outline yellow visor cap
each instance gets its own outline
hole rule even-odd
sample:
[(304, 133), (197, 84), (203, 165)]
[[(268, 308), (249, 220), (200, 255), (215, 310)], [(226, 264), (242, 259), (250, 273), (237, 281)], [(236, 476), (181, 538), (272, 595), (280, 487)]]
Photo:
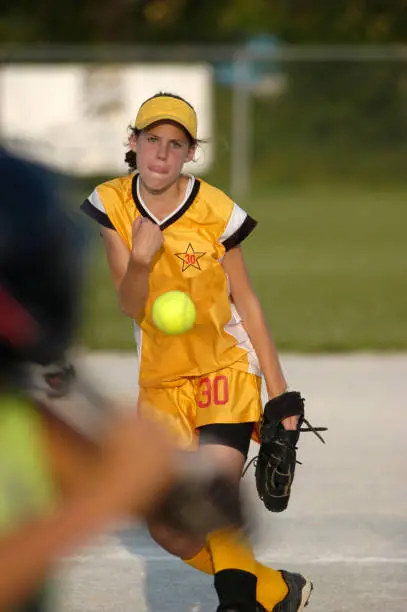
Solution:
[(197, 139), (197, 117), (193, 108), (186, 102), (177, 98), (166, 96), (159, 96), (148, 100), (142, 104), (138, 112), (135, 125), (137, 129), (142, 130), (156, 122), (164, 120), (170, 120), (176, 122), (186, 129), (193, 139)]

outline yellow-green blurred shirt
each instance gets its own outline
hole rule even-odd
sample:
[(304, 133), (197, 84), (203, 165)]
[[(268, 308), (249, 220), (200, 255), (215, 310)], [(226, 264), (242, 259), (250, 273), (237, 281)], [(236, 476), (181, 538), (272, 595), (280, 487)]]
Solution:
[[(51, 511), (54, 505), (55, 493), (51, 471), (44, 450), (43, 429), (40, 416), (31, 404), (22, 398), (6, 395), (0, 396), (0, 536), (16, 531), (26, 523)], [(20, 612), (34, 610), (47, 610), (48, 591), (43, 584), (34, 595), (24, 604), (12, 608), (13, 612)]]

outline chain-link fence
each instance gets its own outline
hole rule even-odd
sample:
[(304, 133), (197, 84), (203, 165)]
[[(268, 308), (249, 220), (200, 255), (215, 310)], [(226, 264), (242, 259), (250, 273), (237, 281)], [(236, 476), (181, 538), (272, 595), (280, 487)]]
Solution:
[[(117, 175), (126, 149), (126, 125), (132, 122), (140, 101), (160, 88), (184, 95), (198, 108), (203, 142), (195, 169), (213, 183), (227, 191), (260, 222), (253, 238), (245, 243), (245, 253), (254, 283), (281, 350), (307, 350), (403, 349), (407, 348), (406, 317), (407, 306), (405, 229), (407, 219), (407, 49), (403, 47), (286, 47), (254, 49), (227, 47), (116, 48), (40, 48), (0, 50), (0, 113), (3, 138), (54, 162), (78, 177), (73, 203), (77, 208), (98, 182)], [(120, 314), (99, 240), (93, 261), (83, 342), (94, 348), (134, 348), (129, 322)]]
[[(163, 77), (164, 88), (177, 90), (181, 81), (176, 75), (182, 66), (190, 71), (183, 81), (182, 92), (191, 99), (204, 100), (202, 137), (209, 140), (210, 153), (204, 150), (203, 172), (237, 197), (250, 195), (257, 189), (279, 184), (308, 182), (406, 180), (405, 164), (407, 144), (407, 47), (290, 47), (240, 48), (222, 47), (184, 47), (156, 48), (134, 47), (70, 48), (42, 47), (0, 50), (4, 70), (44, 66), (53, 71), (55, 81), (43, 82), (33, 75), (9, 93), (8, 105), (13, 108), (14, 122), (20, 122), (22, 136), (30, 117), (25, 106), (18, 115), (18, 105), (37, 88), (37, 101), (51, 125), (56, 107), (69, 106), (69, 95), (73, 95), (67, 84), (72, 75), (66, 72), (69, 66), (87, 67), (86, 87), (83, 94), (88, 115), (90, 106), (104, 106), (98, 131), (81, 127), (78, 137), (94, 151), (108, 148), (107, 135), (116, 121), (115, 108), (124, 96), (131, 96), (118, 78), (121, 69), (140, 64), (145, 70), (135, 83), (134, 108), (126, 117), (124, 128), (134, 117), (138, 100), (143, 98), (143, 88), (149, 91), (146, 74), (166, 65), (167, 74)], [(55, 118), (53, 141), (65, 130), (63, 148), (72, 147), (72, 157), (79, 161), (81, 155), (69, 141), (70, 125), (58, 125)], [(206, 66), (210, 69), (210, 80), (192, 80), (191, 73)], [(66, 94), (58, 104), (50, 93), (66, 89)], [(5, 85), (0, 90), (0, 110), (5, 106)], [(116, 137), (117, 155), (121, 155), (123, 140)], [(3, 133), (7, 131), (8, 118), (2, 113)], [(41, 118), (30, 112), (31, 121), (39, 125)], [(39, 144), (31, 138), (31, 146), (39, 151)], [(113, 167), (107, 169), (106, 174), (116, 173)]]

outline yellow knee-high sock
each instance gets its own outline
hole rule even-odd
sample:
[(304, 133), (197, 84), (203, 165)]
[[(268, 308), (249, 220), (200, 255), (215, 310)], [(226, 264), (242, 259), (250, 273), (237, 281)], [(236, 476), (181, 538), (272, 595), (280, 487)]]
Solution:
[(286, 596), (288, 592), (288, 587), (280, 572), (264, 565), (256, 561), (257, 591), (257, 601), (268, 611), (272, 611), (276, 604), (282, 601)]
[(211, 556), (207, 547), (205, 546), (193, 557), (190, 559), (183, 559), (184, 562), (194, 568), (204, 573), (212, 575), (214, 574), (214, 571)]
[[(288, 588), (280, 572), (256, 562), (255, 565), (255, 573), (257, 577), (257, 599), (268, 611), (272, 610), (275, 605), (284, 599), (288, 591)], [(184, 562), (198, 570), (208, 574), (214, 574), (214, 567), (210, 551), (206, 545), (196, 556), (188, 560), (184, 560)]]
[(222, 606), (228, 609), (238, 604), (244, 608), (254, 609), (257, 595), (257, 578), (255, 574), (255, 562), (253, 551), (248, 542), (241, 533), (229, 529), (214, 532), (209, 535), (207, 543), (211, 556), (215, 576), (214, 581), (214, 586)]
[(211, 555), (214, 572), (215, 574), (223, 570), (230, 569), (238, 569), (255, 575), (255, 560), (252, 548), (249, 543), (240, 532), (232, 530), (220, 530), (210, 534), (208, 538), (207, 545)]

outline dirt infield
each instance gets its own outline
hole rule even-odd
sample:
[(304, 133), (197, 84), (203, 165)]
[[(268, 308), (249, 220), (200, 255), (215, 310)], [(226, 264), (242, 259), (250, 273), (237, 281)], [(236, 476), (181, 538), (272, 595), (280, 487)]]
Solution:
[[(362, 355), (311, 356), (283, 355), (282, 363), (291, 387), (301, 390), (306, 400), (307, 417), (313, 424), (329, 426), (324, 446), (311, 434), (304, 434), (300, 441), (299, 458), (304, 463), (298, 467), (289, 509), (281, 515), (271, 515), (257, 502), (253, 484), (253, 501), (260, 525), (256, 551), (261, 559), (273, 565), (307, 573), (316, 584), (309, 612), (405, 612), (407, 604), (407, 464), (405, 451), (407, 424), (407, 355)], [(63, 592), (61, 609), (65, 612), (119, 611), (209, 612), (215, 610), (216, 604), (210, 578), (188, 568), (153, 544), (141, 527), (107, 535), (68, 561), (62, 576)], [(132, 397), (137, 391), (134, 374), (136, 365), (134, 356), (95, 354), (82, 357), (84, 371), (112, 396)]]

